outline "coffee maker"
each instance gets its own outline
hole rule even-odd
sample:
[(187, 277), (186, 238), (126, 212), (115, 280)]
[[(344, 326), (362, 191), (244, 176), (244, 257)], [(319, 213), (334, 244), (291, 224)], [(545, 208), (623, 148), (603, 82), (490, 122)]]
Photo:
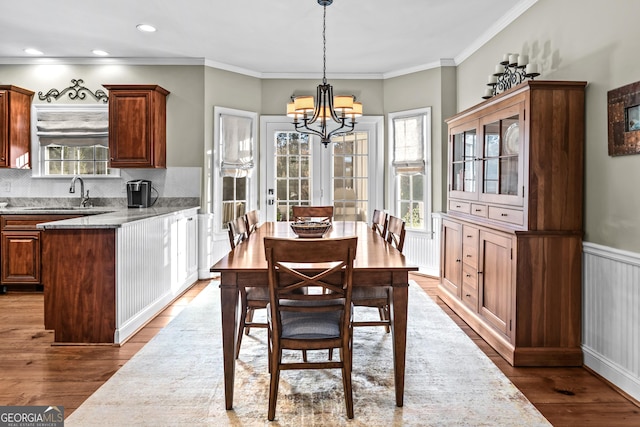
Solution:
[(129, 208), (144, 208), (152, 206), (151, 197), (152, 181), (141, 179), (139, 180), (127, 181), (127, 200)]

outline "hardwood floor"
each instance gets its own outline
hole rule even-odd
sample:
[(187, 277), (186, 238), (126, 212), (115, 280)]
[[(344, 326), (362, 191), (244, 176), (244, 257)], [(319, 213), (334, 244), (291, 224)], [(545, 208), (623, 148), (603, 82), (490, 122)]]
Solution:
[[(43, 330), (43, 293), (10, 292), (0, 296), (0, 405), (63, 405), (67, 417), (77, 408), (176, 315), (207, 285), (208, 281), (199, 281), (189, 290), (121, 347), (111, 346), (53, 346), (53, 331)], [(554, 426), (640, 426), (640, 407), (585, 368), (514, 368), (507, 363), (445, 305), (436, 296), (437, 280), (418, 275), (411, 276), (474, 341)]]

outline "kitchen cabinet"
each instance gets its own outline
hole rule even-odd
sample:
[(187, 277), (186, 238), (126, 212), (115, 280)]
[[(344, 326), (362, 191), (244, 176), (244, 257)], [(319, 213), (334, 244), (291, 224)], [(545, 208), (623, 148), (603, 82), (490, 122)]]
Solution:
[(55, 330), (54, 341), (58, 343), (124, 343), (197, 280), (197, 208), (173, 209), (139, 220), (128, 220), (121, 214), (112, 217), (107, 214), (94, 216), (92, 224), (86, 227), (83, 223), (52, 224), (43, 230), (42, 245), (45, 328)]
[(584, 139), (584, 82), (528, 81), (458, 114), (447, 121), (449, 131), (448, 152), (448, 212), (443, 215), (441, 247), (441, 277), (438, 293), (441, 299), (513, 366), (582, 366), (581, 335), (581, 270)]
[(37, 224), (47, 222), (77, 217), (70, 215), (49, 215), (0, 215), (0, 228), (1, 244), (0, 248), (1, 270), (0, 280), (3, 286), (10, 285), (41, 285), (41, 231), (36, 228)]
[(170, 92), (157, 85), (121, 85), (103, 84), (109, 92), (109, 141), (110, 167), (119, 168), (166, 168), (166, 97)]
[(28, 169), (31, 167), (30, 160), (30, 140), (31, 132), (30, 127), (31, 123), (30, 119), (31, 101), (34, 92), (16, 86), (8, 85), (0, 85), (0, 167), (7, 168), (13, 168)]

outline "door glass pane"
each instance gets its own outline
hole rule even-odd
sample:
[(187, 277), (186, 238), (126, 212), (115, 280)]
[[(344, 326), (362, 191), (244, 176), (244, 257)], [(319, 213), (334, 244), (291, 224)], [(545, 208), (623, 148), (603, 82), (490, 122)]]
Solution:
[(310, 164), (309, 136), (295, 132), (276, 132), (275, 139), (276, 191), (276, 220), (281, 221), (290, 221), (291, 205), (310, 204)]
[(367, 221), (368, 203), (368, 165), (369, 145), (367, 132), (356, 132), (332, 138), (333, 146), (333, 174), (332, 178), (333, 188), (334, 220), (339, 221)]

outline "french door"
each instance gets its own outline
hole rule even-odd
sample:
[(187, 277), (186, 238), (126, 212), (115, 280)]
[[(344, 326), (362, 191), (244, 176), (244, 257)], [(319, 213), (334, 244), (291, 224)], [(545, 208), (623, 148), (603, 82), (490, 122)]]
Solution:
[(374, 117), (361, 117), (354, 133), (333, 138), (332, 143), (325, 148), (316, 137), (295, 132), (289, 118), (265, 116), (261, 118), (261, 168), (262, 173), (260, 206), (266, 221), (286, 221), (290, 219), (292, 205), (334, 205), (334, 220), (356, 220), (367, 221), (375, 207), (382, 205), (383, 190), (382, 139), (382, 118)]

